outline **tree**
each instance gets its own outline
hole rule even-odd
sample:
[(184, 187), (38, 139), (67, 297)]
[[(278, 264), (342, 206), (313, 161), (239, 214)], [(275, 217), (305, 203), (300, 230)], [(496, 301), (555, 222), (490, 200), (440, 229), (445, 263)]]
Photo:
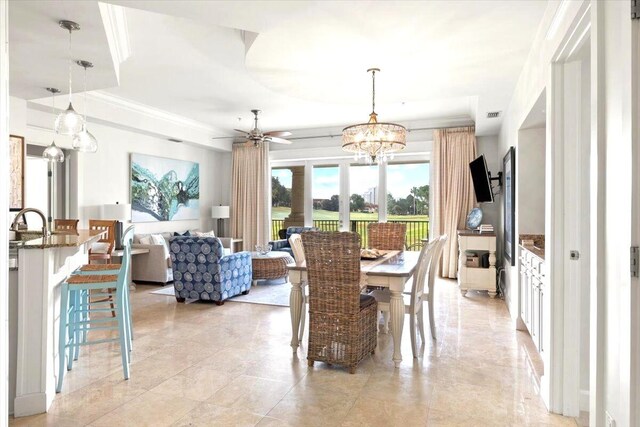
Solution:
[(291, 190), (284, 187), (280, 182), (278, 177), (272, 176), (271, 185), (272, 183), (272, 206), (282, 206), (291, 207)]
[(426, 185), (418, 187), (414, 187), (409, 191), (414, 198), (415, 202), (415, 210), (414, 214), (420, 215), (424, 215), (428, 214), (429, 206), (429, 185)]
[(329, 211), (338, 212), (339, 210), (339, 196), (337, 195), (332, 195), (330, 199), (326, 199), (322, 201), (322, 209)]
[(357, 194), (352, 194), (350, 198), (350, 210), (353, 212), (359, 211), (363, 211), (365, 208), (365, 201), (363, 197), (361, 195)]

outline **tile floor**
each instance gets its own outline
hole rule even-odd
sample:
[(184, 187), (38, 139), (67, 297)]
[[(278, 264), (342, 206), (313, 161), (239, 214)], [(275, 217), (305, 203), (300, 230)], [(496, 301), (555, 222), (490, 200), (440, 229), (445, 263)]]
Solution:
[(287, 426), (576, 426), (576, 420), (547, 413), (538, 394), (533, 366), (538, 362), (526, 333), (515, 331), (503, 301), (472, 292), (463, 299), (452, 281), (441, 280), (437, 283), (436, 310), (438, 341), (427, 341), (423, 359), (412, 359), (407, 325), (404, 330), (402, 366), (395, 370), (391, 361), (392, 344), (390, 335), (380, 335), (376, 354), (364, 361), (353, 376), (343, 369), (316, 363), (315, 368), (307, 368), (304, 345), (293, 355), (289, 344), (291, 331), (288, 308), (229, 302), (220, 307), (205, 303), (177, 304), (174, 298), (149, 294), (156, 286), (139, 285), (132, 297), (135, 335), (130, 381), (123, 381), (118, 348), (110, 343), (84, 348), (79, 360), (65, 377), (64, 387), (47, 414), (10, 420), (12, 426)]

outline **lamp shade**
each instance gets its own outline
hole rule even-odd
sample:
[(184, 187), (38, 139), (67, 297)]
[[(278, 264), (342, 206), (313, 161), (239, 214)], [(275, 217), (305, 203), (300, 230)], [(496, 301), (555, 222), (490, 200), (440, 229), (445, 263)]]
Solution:
[(211, 211), (211, 217), (214, 218), (225, 219), (230, 217), (230, 210), (229, 206), (225, 206), (219, 205), (221, 206), (212, 206)]
[(121, 221), (129, 221), (131, 218), (131, 204), (117, 204), (106, 204), (101, 206), (101, 217), (104, 219), (109, 219)]

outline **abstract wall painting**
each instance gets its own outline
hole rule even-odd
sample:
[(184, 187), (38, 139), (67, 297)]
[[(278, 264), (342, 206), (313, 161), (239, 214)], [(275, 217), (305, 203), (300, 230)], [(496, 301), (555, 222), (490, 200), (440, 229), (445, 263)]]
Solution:
[(9, 136), (9, 163), (10, 173), (9, 184), (10, 188), (9, 197), (9, 203), (10, 211), (18, 211), (24, 208), (24, 137), (12, 135)]
[(194, 162), (166, 158), (139, 154), (131, 154), (131, 188), (132, 222), (150, 222), (200, 219), (199, 195), (199, 164)]

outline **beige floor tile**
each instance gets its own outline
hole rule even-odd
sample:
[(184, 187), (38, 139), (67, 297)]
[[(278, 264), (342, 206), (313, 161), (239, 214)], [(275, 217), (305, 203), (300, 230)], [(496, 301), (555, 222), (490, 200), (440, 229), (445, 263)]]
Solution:
[(106, 380), (100, 380), (87, 387), (71, 393), (58, 395), (50, 407), (48, 414), (59, 417), (73, 419), (83, 423), (87, 424), (97, 419), (123, 404), (132, 400), (136, 397), (144, 393), (146, 390), (126, 381), (114, 382)]
[(266, 415), (287, 393), (291, 387), (289, 383), (263, 378), (241, 375), (233, 380), (223, 388), (217, 391), (210, 399), (210, 403), (226, 407), (240, 408), (257, 414)]
[(93, 422), (90, 426), (97, 427), (103, 427), (124, 426), (133, 425), (143, 427), (154, 427), (169, 426), (184, 416), (197, 406), (198, 402), (182, 398), (177, 398), (150, 392), (146, 392), (102, 417)]
[(149, 294), (158, 286), (140, 285), (132, 296), (135, 335), (130, 380), (123, 380), (119, 345), (107, 344), (83, 348), (80, 359), (66, 375), (62, 393), (57, 394), (49, 414), (9, 420), (12, 426), (73, 426), (94, 423), (98, 425), (227, 425), (234, 419), (241, 425), (280, 426), (399, 425), (403, 427), (424, 421), (430, 426), (576, 426), (574, 419), (547, 413), (539, 394), (540, 360), (526, 332), (517, 331), (502, 300), (488, 298), (486, 294), (472, 292), (465, 298), (461, 297), (453, 281), (440, 280), (437, 284), (435, 308), (438, 340), (426, 339), (423, 357), (412, 359), (407, 318), (402, 343), (403, 361), (397, 370), (392, 362), (393, 340), (389, 334), (379, 334), (376, 353), (362, 361), (354, 375), (341, 368), (318, 363), (312, 368), (307, 368), (306, 339), (294, 354), (290, 348), (291, 330), (288, 308), (231, 302), (219, 307), (212, 304), (177, 304), (174, 298)]
[(426, 404), (422, 405), (416, 404), (410, 406), (397, 404), (392, 402), (360, 397), (351, 409), (347, 414), (342, 425), (343, 427), (368, 426), (375, 427), (400, 426), (404, 427), (423, 426), (427, 423), (428, 408)]
[(212, 404), (205, 403), (198, 406), (172, 425), (174, 427), (205, 427), (214, 426), (237, 427), (251, 427), (256, 425), (264, 417), (239, 409), (222, 407)]
[(270, 417), (285, 421), (291, 425), (298, 426), (319, 426), (340, 425), (356, 400), (354, 396), (336, 391), (329, 390), (317, 387), (307, 387), (302, 384), (297, 384), (267, 415)]

